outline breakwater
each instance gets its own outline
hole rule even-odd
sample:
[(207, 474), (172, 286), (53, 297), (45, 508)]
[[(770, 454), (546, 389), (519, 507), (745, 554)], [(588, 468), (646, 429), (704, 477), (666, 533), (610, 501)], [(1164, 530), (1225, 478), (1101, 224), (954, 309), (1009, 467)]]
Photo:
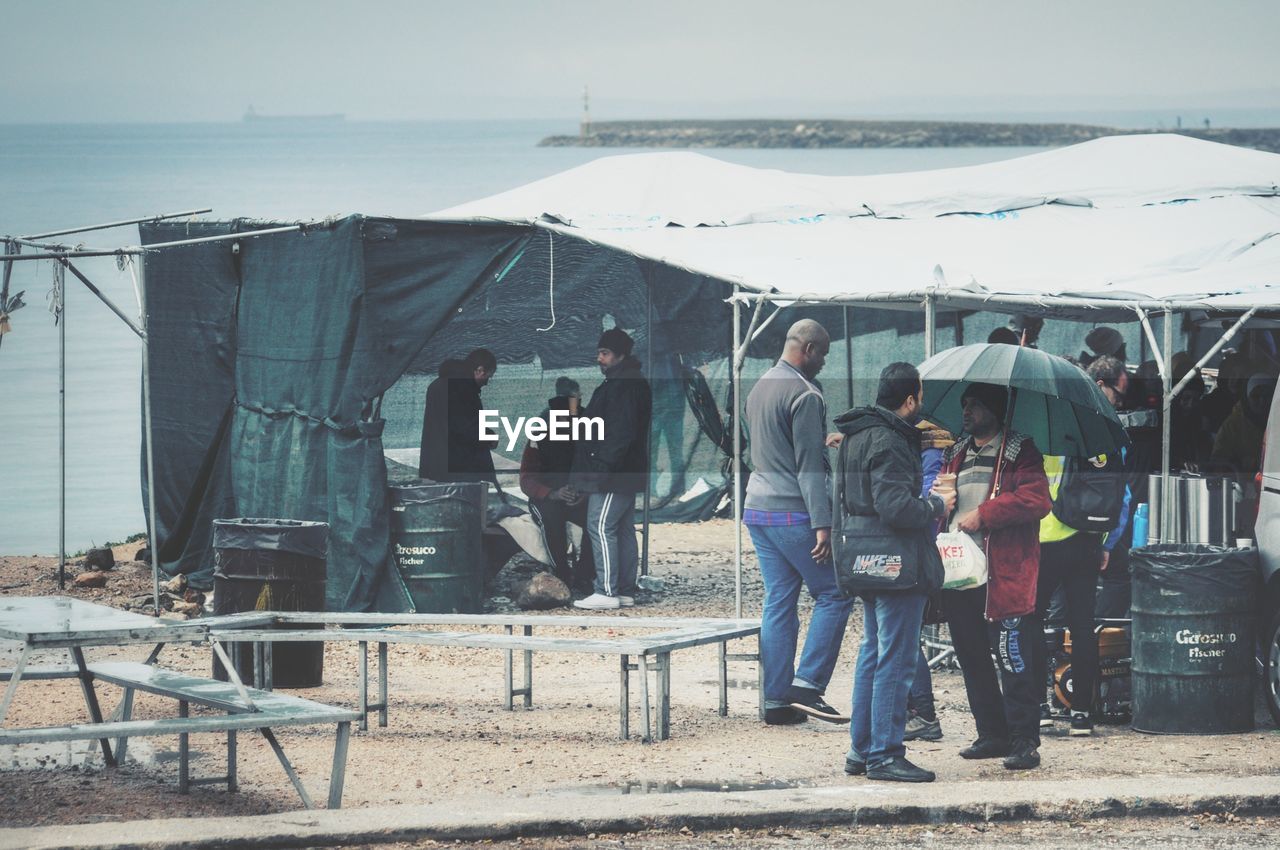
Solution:
[(1166, 132), (1272, 152), (1280, 152), (1280, 128), (1194, 128), (1138, 130), (1079, 124), (1039, 124), (927, 121), (779, 120), (667, 120), (593, 122), (577, 135), (557, 135), (544, 138), (538, 145), (557, 147), (744, 148), (920, 148), (941, 147), (1062, 146), (1113, 135)]

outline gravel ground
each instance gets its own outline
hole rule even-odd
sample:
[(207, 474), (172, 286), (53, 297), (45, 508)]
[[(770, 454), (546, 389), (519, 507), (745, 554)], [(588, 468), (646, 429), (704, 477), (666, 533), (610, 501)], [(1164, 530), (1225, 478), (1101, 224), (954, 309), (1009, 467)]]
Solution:
[[(357, 734), (351, 744), (344, 806), (412, 804), (472, 793), (517, 796), (678, 792), (682, 788), (820, 786), (851, 781), (840, 772), (848, 728), (813, 721), (798, 727), (765, 727), (756, 717), (755, 669), (748, 662), (730, 662), (730, 717), (717, 716), (714, 647), (677, 652), (672, 665), (672, 739), (651, 745), (618, 740), (616, 661), (612, 658), (549, 654), (534, 656), (534, 709), (507, 712), (501, 709), (502, 655), (491, 651), (395, 646), (390, 647), (390, 727)], [(214, 786), (196, 787), (187, 798), (176, 794), (177, 741), (163, 738), (138, 739), (130, 743), (130, 763), (120, 769), (104, 769), (91, 744), (0, 747), (0, 823), (7, 826), (110, 821), (152, 817), (253, 814), (297, 809), (300, 803), (264, 740), (243, 734), (240, 738), (240, 794)], [(1101, 726), (1091, 739), (1069, 739), (1061, 726), (1045, 737), (1040, 778), (1193, 774), (1249, 775), (1276, 771), (1278, 735), (1268, 722), (1255, 733), (1227, 736), (1167, 737), (1142, 735), (1119, 726)], [(666, 583), (633, 612), (635, 616), (733, 616), (732, 523), (715, 521), (703, 524), (655, 526), (652, 538), (652, 573)], [(974, 736), (958, 672), (944, 671), (934, 679), (945, 735), (941, 742), (911, 745), (911, 757), (950, 783), (975, 777), (1017, 781), (996, 762), (966, 762), (955, 753)], [(10, 726), (84, 722), (83, 701), (74, 682), (24, 682), (7, 721)], [(278, 736), (315, 798), (324, 799), (332, 748), (332, 728), (281, 729)], [(356, 704), (356, 646), (334, 642), (325, 648), (325, 686), (295, 693), (335, 705)], [(7, 596), (56, 594), (56, 559), (0, 556), (0, 587)], [(116, 605), (151, 589), (145, 564), (122, 563), (104, 590), (67, 590), (80, 598)], [(193, 776), (217, 775), (225, 755), (221, 736), (192, 736)], [(856, 612), (828, 698), (835, 704), (847, 702), (860, 622)], [(207, 650), (172, 645), (160, 659), (165, 666), (204, 675), (210, 669)], [(138, 718), (173, 716), (173, 702), (140, 694), (134, 711)], [(744, 578), (745, 615), (757, 616), (761, 588), (750, 556)], [(91, 651), (91, 658), (143, 659), (146, 646)], [(517, 563), (507, 567), (494, 590), (503, 597), (528, 566)], [(107, 710), (119, 700), (117, 688), (98, 686)], [(0, 642), (0, 666), (11, 666), (15, 647)], [(538, 634), (583, 634), (550, 628), (554, 611)], [(137, 543), (116, 552), (132, 556)], [(633, 714), (632, 732), (639, 732), (638, 714)], [(633, 711), (640, 690), (633, 681)], [(826, 841), (817, 832), (803, 840)]]

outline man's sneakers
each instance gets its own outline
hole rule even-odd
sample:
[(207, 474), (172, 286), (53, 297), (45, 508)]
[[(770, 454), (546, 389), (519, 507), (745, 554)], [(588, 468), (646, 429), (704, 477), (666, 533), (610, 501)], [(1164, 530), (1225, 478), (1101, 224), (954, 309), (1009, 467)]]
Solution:
[(765, 716), (765, 724), (770, 725), (793, 725), (806, 722), (807, 715), (790, 706), (766, 707)]
[(1041, 762), (1037, 747), (1034, 742), (1027, 740), (1016, 740), (1013, 744), (1009, 754), (1003, 761), (1004, 768), (1010, 770), (1024, 770), (1033, 769), (1039, 766)]
[(607, 596), (599, 593), (595, 593), (583, 599), (573, 601), (574, 608), (589, 610), (616, 610), (623, 606), (621, 600), (626, 597)]
[(850, 776), (858, 776), (866, 774), (867, 768), (865, 760), (846, 756), (844, 768), (844, 772)]
[(1071, 722), (1069, 734), (1072, 737), (1077, 737), (1092, 736), (1094, 729), (1094, 725), (1089, 713), (1081, 711), (1071, 711)]
[(831, 706), (824, 701), (820, 692), (815, 689), (792, 685), (788, 692), (787, 699), (792, 709), (817, 719), (833, 723), (841, 724), (850, 722), (850, 717)]
[(921, 783), (932, 782), (936, 779), (935, 773), (916, 766), (905, 758), (894, 758), (867, 768), (866, 775), (868, 780)]
[(1052, 728), (1054, 724), (1054, 720), (1049, 703), (1040, 703), (1040, 717), (1039, 724), (1041, 729)]
[(622, 608), (629, 608), (635, 606), (635, 599), (633, 596), (619, 595), (617, 598)]
[(959, 754), (962, 758), (971, 760), (1001, 758), (1009, 756), (1011, 752), (1011, 743), (1007, 740), (984, 738), (979, 737), (968, 747), (961, 750)]
[(919, 740), (926, 741), (939, 741), (943, 736), (940, 722), (936, 717), (932, 720), (928, 720), (917, 714), (911, 714), (905, 726), (904, 742)]

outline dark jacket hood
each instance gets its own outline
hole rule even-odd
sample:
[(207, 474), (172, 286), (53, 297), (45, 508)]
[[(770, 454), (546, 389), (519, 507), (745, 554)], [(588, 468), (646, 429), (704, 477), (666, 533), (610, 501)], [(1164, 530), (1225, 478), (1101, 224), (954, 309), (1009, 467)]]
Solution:
[(834, 422), (838, 430), (846, 436), (851, 436), (872, 428), (883, 427), (892, 428), (905, 436), (914, 444), (919, 445), (921, 436), (919, 431), (893, 412), (877, 405), (854, 408), (837, 417)]

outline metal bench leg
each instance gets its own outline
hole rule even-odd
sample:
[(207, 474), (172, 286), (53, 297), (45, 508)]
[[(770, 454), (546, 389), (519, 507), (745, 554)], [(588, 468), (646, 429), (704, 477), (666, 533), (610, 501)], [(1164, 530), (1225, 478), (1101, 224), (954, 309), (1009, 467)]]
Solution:
[[(119, 709), (120, 719), (126, 722), (131, 719), (134, 696), (134, 688), (125, 688), (121, 704)], [(118, 764), (123, 764), (126, 758), (127, 752), (128, 738), (116, 738), (115, 755)]]
[(4, 694), (3, 700), (0, 704), (0, 725), (2, 725), (9, 709), (24, 670), (29, 660), (32, 651), (30, 646), (24, 643), (21, 653), (13, 670)]
[(274, 673), (273, 652), (275, 642), (267, 641), (263, 643), (263, 682), (262, 689), (268, 691), (272, 691), (274, 687), (273, 677)]
[(350, 738), (350, 721), (344, 721), (337, 724), (337, 730), (327, 805), (329, 809), (340, 809), (345, 779), (345, 774), (348, 746)]
[(228, 791), (233, 793), (238, 791), (237, 768), (237, 734), (236, 730), (228, 730), (227, 735), (227, 783)]
[(358, 675), (359, 699), (360, 710), (361, 714), (358, 727), (360, 731), (368, 731), (368, 641), (359, 641), (358, 646), (358, 655), (359, 671)]
[(620, 737), (624, 740), (629, 740), (629, 672), (631, 668), (628, 654), (621, 654), (620, 659), (620, 686), (619, 699)]
[[(190, 789), (189, 764), (189, 735), (182, 732), (179, 736), (179, 794), (188, 794)], [(184, 718), (189, 717), (189, 703), (181, 699), (178, 703), (179, 709), (179, 717)]]
[(727, 641), (721, 641), (718, 645), (718, 675), (719, 701), (718, 712), (720, 717), (726, 717), (728, 713), (727, 682)]
[(378, 645), (379, 667), (379, 701), (380, 705), (379, 716), (379, 727), (388, 727), (388, 644), (380, 641)]
[[(524, 702), (524, 708), (532, 708), (532, 664), (533, 654), (532, 650), (524, 650), (524, 657), (523, 696)], [(532, 625), (525, 625), (523, 628), (523, 634), (527, 637), (532, 635)]]
[(264, 689), (264, 661), (263, 646), (262, 642), (255, 642), (252, 644), (253, 662), (253, 688), (260, 690)]
[(670, 715), (670, 665), (671, 657), (670, 653), (662, 653), (657, 656), (657, 721), (657, 740), (665, 740), (669, 739)]
[(166, 645), (165, 643), (158, 643), (156, 645), (148, 656), (144, 663), (148, 665), (152, 665), (156, 663), (162, 651)]
[[(505, 709), (513, 712), (514, 704), (513, 668), (514, 654), (512, 649), (506, 649), (504, 655)], [(512, 635), (512, 626), (508, 625), (504, 627), (506, 635)]]
[(652, 743), (651, 709), (649, 691), (649, 665), (647, 656), (642, 654), (638, 656), (638, 671), (641, 677), (642, 703), (643, 701), (642, 713), (644, 733), (642, 740), (646, 743)]
[(270, 745), (300, 797), (306, 809), (315, 809), (314, 804), (293, 767), (286, 757), (282, 748), (272, 732), (269, 728), (264, 727), (259, 730)]
[[(93, 684), (93, 678), (86, 665), (83, 652), (80, 647), (71, 647), (69, 651), (77, 667), (82, 690), (91, 719), (94, 724), (103, 724), (103, 717)], [(99, 739), (105, 762), (107, 766), (115, 766), (116, 762), (108, 738)]]

